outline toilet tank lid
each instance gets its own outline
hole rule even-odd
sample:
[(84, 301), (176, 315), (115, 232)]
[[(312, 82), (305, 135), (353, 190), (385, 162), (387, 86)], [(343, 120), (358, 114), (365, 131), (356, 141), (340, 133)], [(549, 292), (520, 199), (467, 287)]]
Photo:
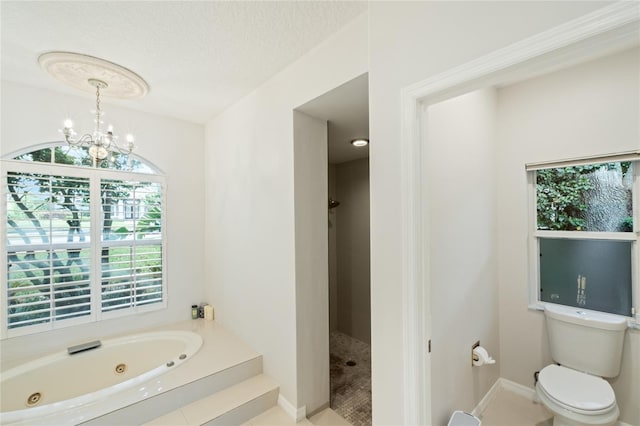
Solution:
[(544, 311), (546, 316), (557, 320), (584, 326), (608, 330), (623, 330), (627, 328), (627, 318), (620, 316), (606, 313), (547, 303)]

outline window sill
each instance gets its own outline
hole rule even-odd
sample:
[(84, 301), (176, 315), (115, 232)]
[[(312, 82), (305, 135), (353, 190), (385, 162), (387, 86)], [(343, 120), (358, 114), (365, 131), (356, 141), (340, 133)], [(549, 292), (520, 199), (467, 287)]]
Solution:
[[(629, 317), (624, 317), (627, 321), (628, 328), (636, 330), (640, 330), (640, 316), (637, 315), (636, 319)], [(537, 302), (528, 305), (528, 309), (530, 310), (543, 312), (545, 310), (546, 302)], [(615, 314), (610, 314), (613, 315)]]

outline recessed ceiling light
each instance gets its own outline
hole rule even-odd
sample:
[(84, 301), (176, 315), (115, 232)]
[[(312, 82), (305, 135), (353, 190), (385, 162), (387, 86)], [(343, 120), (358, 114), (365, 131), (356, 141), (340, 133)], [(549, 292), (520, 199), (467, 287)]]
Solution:
[(369, 144), (369, 140), (368, 139), (364, 139), (360, 138), (362, 139), (355, 139), (351, 141), (351, 144), (356, 147), (361, 147), (365, 146)]

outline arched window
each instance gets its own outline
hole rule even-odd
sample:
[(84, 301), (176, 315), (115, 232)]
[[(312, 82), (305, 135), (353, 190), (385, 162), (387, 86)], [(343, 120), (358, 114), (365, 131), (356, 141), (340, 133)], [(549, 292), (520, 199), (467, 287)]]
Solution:
[(110, 158), (108, 166), (92, 167), (86, 149), (70, 148), (63, 142), (34, 147), (2, 160), (3, 213), (7, 223), (2, 228), (2, 274), (7, 287), (2, 291), (3, 338), (158, 309), (166, 306), (164, 223), (165, 178), (155, 166), (138, 157), (122, 156)]

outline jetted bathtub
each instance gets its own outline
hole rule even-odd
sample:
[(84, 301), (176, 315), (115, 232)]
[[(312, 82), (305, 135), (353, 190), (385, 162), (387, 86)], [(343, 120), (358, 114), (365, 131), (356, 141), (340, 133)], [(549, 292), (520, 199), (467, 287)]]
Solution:
[(0, 384), (1, 395), (0, 404), (0, 424), (29, 423), (68, 411), (73, 411), (139, 385), (142, 398), (146, 393), (144, 384), (190, 360), (202, 345), (202, 338), (196, 333), (189, 331), (162, 331), (137, 334), (103, 341), (99, 347), (70, 355), (66, 350), (34, 360), (3, 372)]

